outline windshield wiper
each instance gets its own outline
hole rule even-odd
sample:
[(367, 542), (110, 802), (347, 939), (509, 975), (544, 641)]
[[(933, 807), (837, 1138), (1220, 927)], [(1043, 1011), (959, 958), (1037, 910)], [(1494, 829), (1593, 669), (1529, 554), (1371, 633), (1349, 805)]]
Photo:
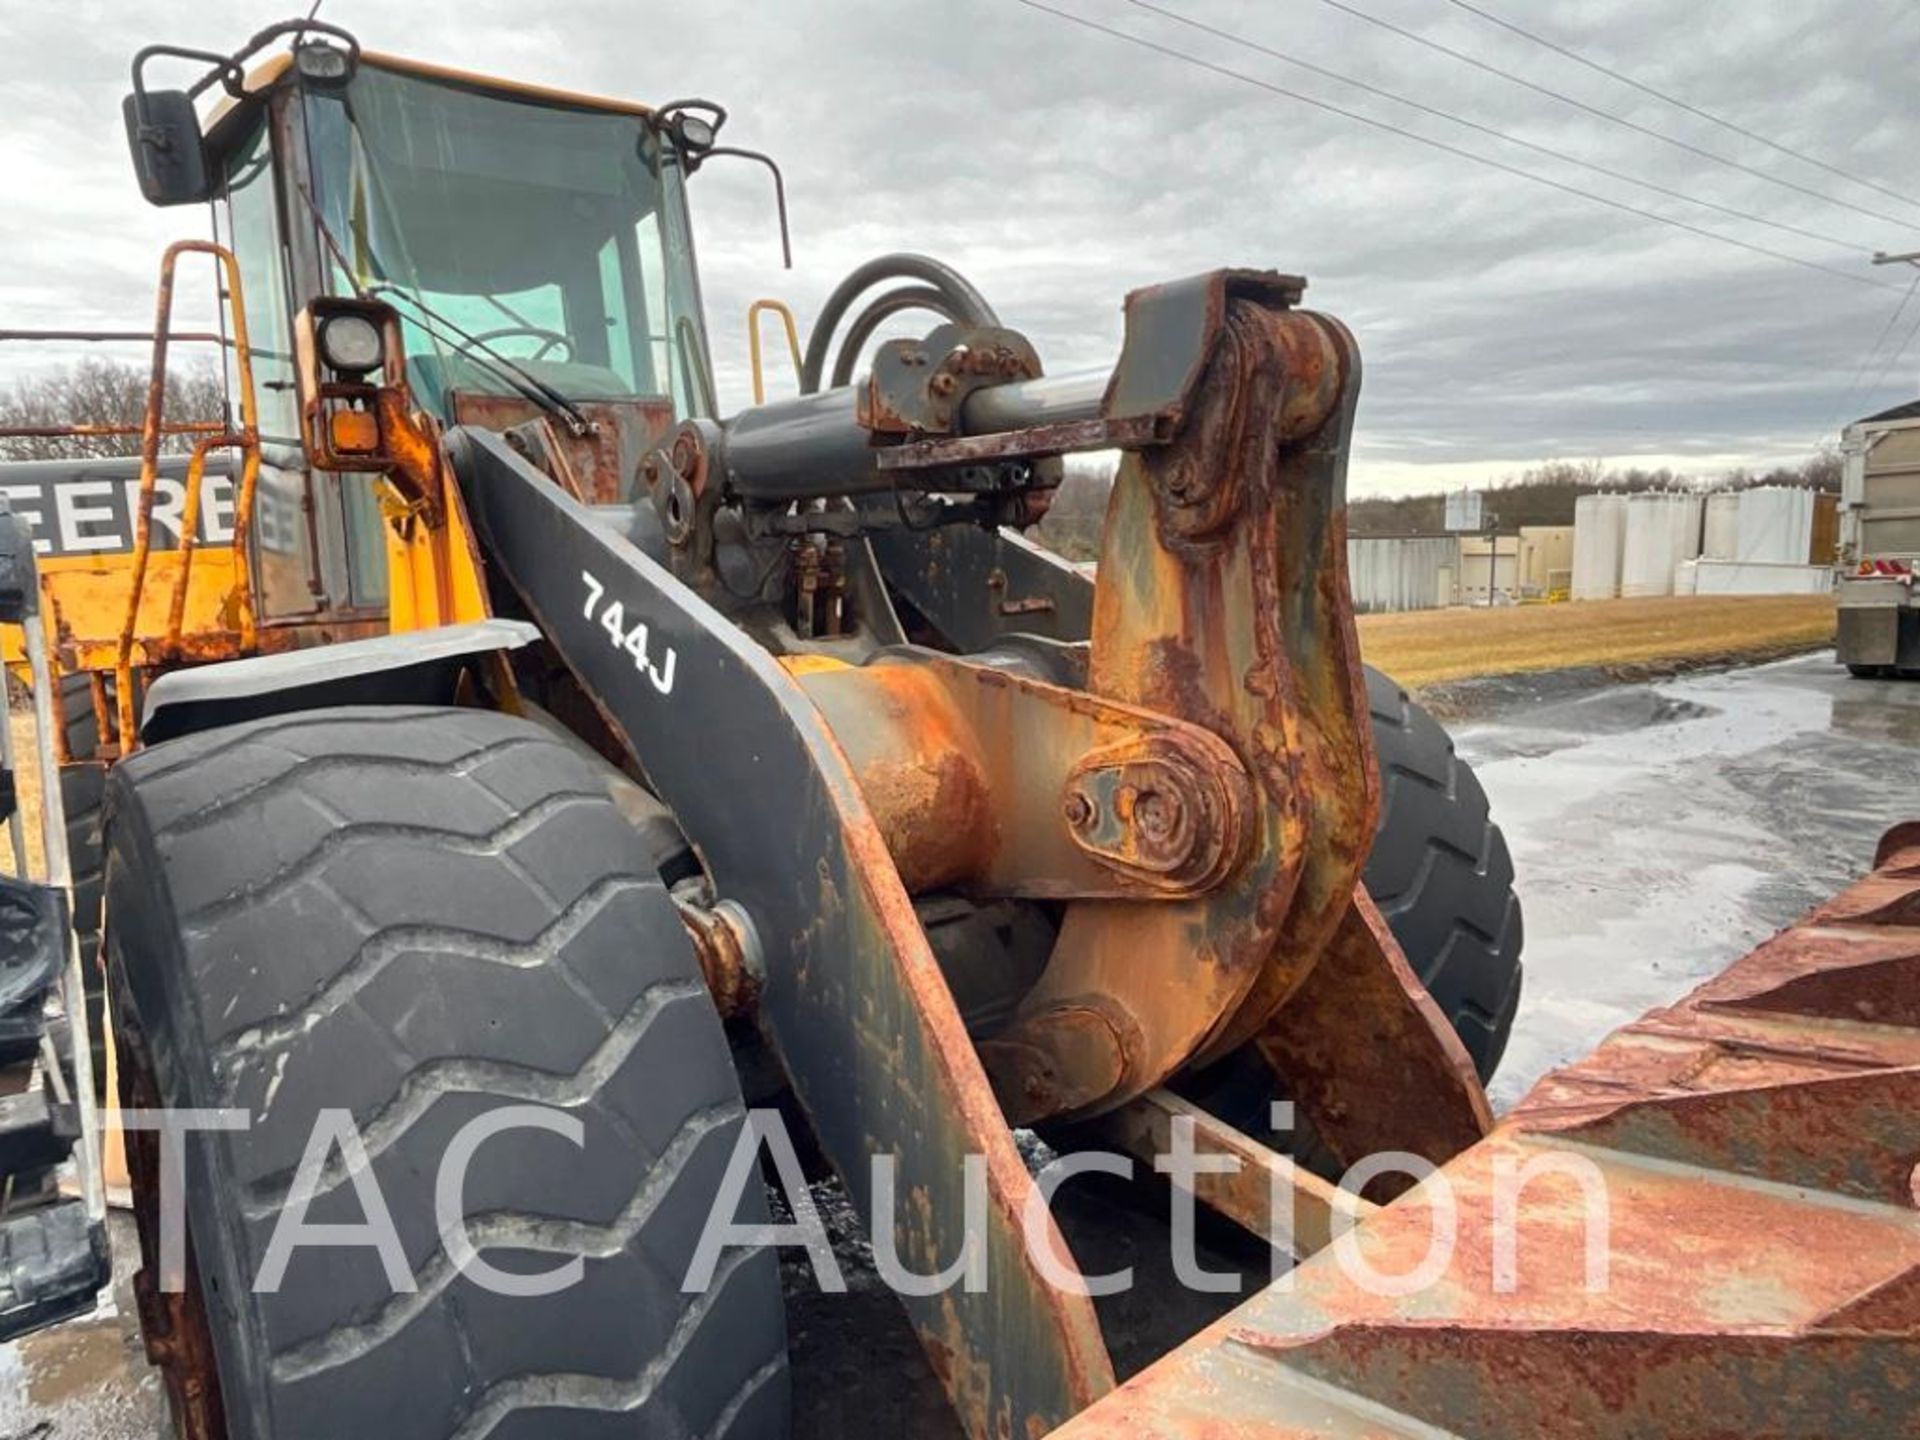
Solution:
[(375, 281), (367, 287), (369, 292), (400, 298), (410, 304), (423, 316), (452, 335), (453, 341), (435, 333), (426, 325), (420, 326), (433, 338), (461, 351), (478, 352), (475, 358), (486, 357), (481, 363), (494, 362), (488, 367), (526, 398), (564, 421), (571, 434), (578, 436), (590, 434), (594, 427), (590, 418), (560, 392), (526, 370), (517, 362), (440, 314), (413, 292), (389, 282)]
[[(426, 318), (459, 338), (450, 341), (443, 335), (436, 335), (425, 323), (420, 326), (430, 337), (459, 350), (476, 349), (494, 362), (490, 367), (484, 358), (479, 362), (533, 403), (563, 421), (572, 436), (581, 437), (593, 433), (594, 423), (559, 391), (539, 380), (514, 361), (439, 314), (415, 293), (386, 281), (376, 280), (364, 285), (355, 278), (353, 268), (315, 199), (303, 184), (296, 187), (345, 279), (364, 300), (376, 291), (402, 298), (414, 306)], [(369, 257), (376, 268), (380, 262)]]

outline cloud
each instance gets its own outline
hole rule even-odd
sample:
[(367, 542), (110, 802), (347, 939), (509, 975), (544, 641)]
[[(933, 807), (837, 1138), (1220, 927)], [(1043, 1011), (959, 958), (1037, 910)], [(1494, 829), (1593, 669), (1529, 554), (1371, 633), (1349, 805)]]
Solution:
[[(549, 84), (652, 99), (702, 93), (730, 106), (729, 139), (774, 151), (787, 170), (798, 268), (781, 273), (767, 177), (753, 166), (712, 164), (695, 181), (697, 229), (723, 399), (746, 400), (744, 305), (758, 294), (784, 295), (806, 319), (848, 268), (882, 249), (921, 249), (959, 265), (1059, 371), (1111, 361), (1127, 288), (1222, 264), (1267, 265), (1308, 275), (1310, 301), (1354, 326), (1367, 364), (1353, 488), (1396, 492), (1502, 473), (1555, 454), (1707, 467), (1804, 453), (1845, 419), (1912, 396), (1920, 339), (1881, 385), (1852, 383), (1899, 297), (1731, 248), (1457, 158), (1003, 0), (702, 0), (549, 0), (532, 13), (518, 0), (328, 0), (321, 14), (379, 48)], [(1689, 143), (1892, 217), (1881, 221), (1676, 150), (1436, 54), (1312, 0), (1162, 0), (1166, 8), (1546, 145), (1720, 204), (1853, 241), (1851, 250), (1798, 239), (1617, 183), (1362, 94), (1116, 0), (1047, 0), (1071, 12), (1585, 190), (1893, 286), (1908, 277), (1865, 264), (1871, 250), (1920, 248), (1920, 208), (1828, 174), (1627, 88), (1433, 0), (1351, 0), (1360, 8)], [(118, 113), (131, 51), (155, 40), (226, 50), (279, 10), (236, 0), (14, 6), (0, 79), (10, 123), (0, 145), (10, 218), (0, 242), (0, 324), (144, 324), (163, 241), (203, 229), (202, 213), (152, 211), (137, 198)], [(1920, 141), (1907, 97), (1920, 51), (1920, 15), (1898, 0), (1814, 0), (1792, 7), (1714, 0), (1582, 0), (1546, 8), (1486, 0), (1487, 7), (1751, 129), (1920, 197)], [(207, 319), (209, 287), (187, 292), (182, 324)], [(32, 362), (16, 345), (0, 351), (0, 375)]]

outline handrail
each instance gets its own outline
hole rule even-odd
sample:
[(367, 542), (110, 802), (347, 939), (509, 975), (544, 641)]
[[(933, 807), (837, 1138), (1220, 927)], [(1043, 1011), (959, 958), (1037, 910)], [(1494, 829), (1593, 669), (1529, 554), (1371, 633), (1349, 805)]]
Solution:
[[(0, 342), (103, 343), (154, 343), (162, 337), (152, 331), (18, 328), (0, 328)], [(144, 434), (144, 423), (138, 425), (97, 422), (82, 422), (63, 425), (0, 425), (0, 439), (100, 438)], [(192, 421), (163, 424), (162, 434), (176, 435), (225, 433), (230, 427), (223, 421)], [(221, 333), (188, 331), (166, 334), (168, 342), (214, 344), (229, 348), (234, 343)]]
[[(99, 438), (127, 435), (144, 435), (145, 425), (90, 423), (45, 426), (0, 426), (0, 438)], [(161, 433), (167, 435), (226, 434), (230, 427), (223, 422), (176, 422), (160, 426)]]
[(136, 743), (132, 654), (149, 561), (161, 437), (170, 431), (164, 420), (166, 369), (176, 266), (182, 254), (210, 254), (223, 269), (233, 321), (233, 343), (242, 423), (237, 431), (229, 425), (198, 440), (190, 460), (181, 539), (182, 558), (170, 601), (165, 650), (178, 644), (194, 551), (189, 523), (197, 529), (199, 496), (207, 455), (216, 448), (238, 448), (242, 453), (242, 474), (235, 501), (232, 547), (235, 559), (235, 606), (242, 651), (254, 648), (256, 629), (247, 546), (260, 461), (257, 408), (242, 283), (237, 259), (230, 249), (211, 241), (192, 239), (175, 242), (163, 254), (153, 333), (153, 354), (142, 434), (141, 467), (130, 592), (115, 661), (117, 719), (122, 754), (128, 753)]
[[(64, 342), (69, 343), (118, 343), (127, 342), (152, 343), (157, 337), (152, 331), (7, 328), (0, 330), (0, 341)], [(187, 343), (205, 343), (229, 346), (232, 342), (221, 334), (210, 332), (173, 332), (168, 338), (172, 341)]]
[(778, 299), (762, 298), (751, 302), (747, 313), (753, 398), (756, 405), (765, 404), (760, 318), (763, 313), (771, 312), (780, 316), (796, 375), (802, 371), (802, 358), (795, 316), (790, 307)]

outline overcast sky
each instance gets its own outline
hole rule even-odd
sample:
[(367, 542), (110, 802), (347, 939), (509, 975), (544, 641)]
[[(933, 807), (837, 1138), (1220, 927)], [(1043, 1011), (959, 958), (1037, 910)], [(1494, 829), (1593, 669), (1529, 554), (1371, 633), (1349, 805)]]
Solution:
[[(920, 249), (960, 266), (1058, 372), (1112, 359), (1127, 288), (1224, 264), (1275, 267), (1309, 277), (1309, 301), (1353, 326), (1366, 363), (1354, 489), (1394, 493), (1493, 477), (1553, 456), (1710, 468), (1803, 455), (1847, 419), (1915, 396), (1920, 338), (1877, 384), (1873, 381), (1920, 317), (1917, 294), (1857, 388), (1861, 366), (1918, 271), (1867, 264), (1871, 251), (1920, 249), (1920, 207), (1792, 159), (1544, 50), (1442, 0), (1340, 1), (1699, 148), (1888, 217), (1880, 219), (1683, 152), (1426, 49), (1316, 0), (1156, 0), (1164, 9), (1668, 189), (1846, 242), (1804, 239), (1645, 191), (1451, 125), (1116, 0), (1045, 0), (1058, 8), (1202, 59), (1686, 223), (1823, 264), (1881, 288), (1798, 268), (1488, 168), (1004, 0), (328, 0), (320, 13), (376, 48), (546, 83), (651, 100), (703, 94), (731, 108), (728, 140), (775, 151), (787, 171), (797, 268), (781, 273), (768, 184), (757, 168), (715, 162), (694, 181), (694, 203), (724, 403), (746, 403), (743, 306), (759, 293), (786, 297), (805, 320), (848, 268), (883, 249)], [(0, 20), (0, 325), (140, 325), (148, 318), (159, 246), (203, 223), (201, 210), (155, 211), (139, 200), (126, 155), (119, 107), (132, 50), (155, 40), (224, 51), (292, 7), (249, 0), (8, 0)], [(1908, 0), (1475, 0), (1483, 8), (1748, 129), (1920, 201), (1920, 121), (1910, 97), (1920, 65), (1920, 7)], [(21, 370), (31, 351), (0, 346), (0, 377)]]

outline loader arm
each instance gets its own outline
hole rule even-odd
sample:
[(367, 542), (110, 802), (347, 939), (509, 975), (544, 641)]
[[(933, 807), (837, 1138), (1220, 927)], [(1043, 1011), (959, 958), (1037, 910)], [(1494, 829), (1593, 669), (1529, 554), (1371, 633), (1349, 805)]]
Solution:
[[(530, 614), (687, 835), (728, 915), (725, 963), (752, 972), (711, 986), (759, 1024), (857, 1207), (922, 1272), (953, 1263), (969, 1240), (963, 1189), (967, 1157), (985, 1160), (987, 1287), (904, 1302), (970, 1434), (1050, 1429), (1113, 1385), (1094, 1313), (1051, 1222), (1024, 1233), (1036, 1193), (1007, 1124), (1106, 1115), (1136, 1102), (1190, 1063), (1252, 1040), (1304, 1103), (1331, 1097), (1317, 1120), (1338, 1153), (1354, 1148), (1339, 1116), (1351, 1107), (1376, 1117), (1403, 1147), (1442, 1161), (1483, 1133), (1487, 1108), (1463, 1049), (1414, 983), (1356, 883), (1373, 827), (1375, 792), (1344, 568), (1344, 469), (1359, 364), (1338, 323), (1295, 308), (1301, 281), (1253, 272), (1217, 272), (1129, 297), (1128, 338), (1092, 438), (1130, 447), (1104, 540), (1108, 581), (1095, 593), (1087, 686), (1071, 689), (995, 661), (894, 646), (858, 666), (812, 658), (784, 664), (675, 573), (699, 575), (690, 544), (663, 556), (629, 510), (586, 506), (492, 433), (456, 428), (446, 450), (491, 579)], [(1006, 1023), (980, 1039), (969, 1036), (910, 899), (939, 888), (1066, 902), (1052, 957)], [(722, 483), (803, 488), (808, 456), (769, 449), (752, 412), (724, 428), (691, 423), (647, 471), (669, 538), (715, 502)], [(856, 397), (831, 392), (801, 401), (810, 435), (831, 434), (836, 477), (862, 453), (840, 438)], [(893, 1156), (908, 1205), (876, 1217), (870, 1159)], [(1346, 1047), (1321, 1029), (1353, 1020), (1348, 994), (1393, 1047)], [(1058, 453), (1061, 426), (992, 437), (1001, 455)], [(1324, 955), (1333, 969), (1331, 996), (1307, 983)]]
[[(486, 552), (635, 754), (697, 848), (718, 892), (753, 918), (748, 950), (765, 947), (757, 1016), (857, 1207), (872, 1215), (870, 1154), (897, 1156), (899, 1194), (925, 1196), (893, 1217), (899, 1253), (927, 1271), (952, 1263), (965, 1246), (961, 1156), (984, 1156), (990, 1195), (987, 1291), (906, 1300), (915, 1325), (974, 1434), (990, 1434), (1000, 1416), (1054, 1426), (1111, 1388), (1113, 1376), (1090, 1301), (1048, 1287), (1021, 1240), (1020, 1218), (1032, 1186), (849, 762), (797, 680), (662, 567), (484, 431), (451, 435), (449, 451)], [(1048, 1236), (1061, 1266), (1073, 1267), (1063, 1240)]]

